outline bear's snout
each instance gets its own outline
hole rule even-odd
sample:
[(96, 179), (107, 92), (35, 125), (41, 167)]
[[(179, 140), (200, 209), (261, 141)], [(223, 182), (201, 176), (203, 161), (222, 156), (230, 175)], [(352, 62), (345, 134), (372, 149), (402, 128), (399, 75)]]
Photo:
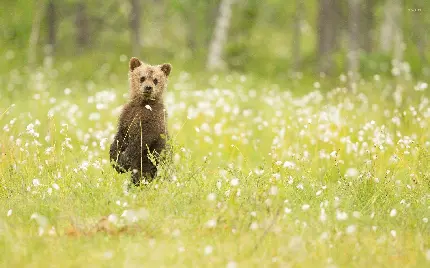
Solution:
[(145, 86), (144, 89), (145, 94), (146, 93), (150, 93), (152, 91), (153, 87), (151, 86)]

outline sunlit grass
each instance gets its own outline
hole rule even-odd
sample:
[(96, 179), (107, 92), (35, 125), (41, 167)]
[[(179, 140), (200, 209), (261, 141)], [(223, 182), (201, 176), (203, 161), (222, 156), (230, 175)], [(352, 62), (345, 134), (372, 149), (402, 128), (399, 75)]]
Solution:
[(429, 129), (430, 107), (427, 85), (405, 81), (396, 86), (392, 81), (362, 81), (354, 92), (346, 88), (346, 82), (339, 81), (337, 88), (330, 88), (319, 82), (298, 92), (288, 90), (301, 81), (294, 81), (289, 85), (275, 84), (242, 75), (213, 75), (204, 82), (190, 74), (177, 72), (172, 78), (166, 100), (169, 116), (169, 127), (173, 142), (173, 167), (162, 167), (159, 178), (147, 186), (140, 188), (128, 187), (129, 174), (116, 174), (108, 162), (108, 150), (115, 130), (120, 107), (127, 99), (126, 83), (78, 83), (64, 84), (44, 73), (32, 75), (24, 84), (33, 86), (11, 85), (15, 80), (7, 80), (6, 88), (20, 88), (4, 94), (0, 101), (0, 249), (0, 262), (6, 267), (39, 266), (162, 266), (200, 266), (207, 265), (219, 267), (280, 266), (328, 266), (333, 267), (366, 266), (428, 266), (430, 259), (429, 219), (430, 215), (430, 133)]

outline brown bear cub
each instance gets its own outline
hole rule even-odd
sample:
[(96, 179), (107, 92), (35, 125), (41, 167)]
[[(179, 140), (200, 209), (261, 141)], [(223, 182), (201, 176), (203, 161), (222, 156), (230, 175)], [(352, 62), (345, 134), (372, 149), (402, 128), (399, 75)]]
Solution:
[(156, 175), (157, 169), (148, 156), (148, 152), (155, 156), (160, 155), (166, 146), (167, 130), (167, 118), (165, 108), (163, 102), (163, 94), (167, 86), (168, 77), (171, 70), (171, 64), (165, 64), (154, 66), (143, 63), (139, 59), (132, 57), (129, 63), (129, 71), (130, 101), (124, 106), (119, 119), (118, 130), (110, 147), (110, 159), (115, 169), (120, 173), (132, 171), (132, 181), (135, 185), (139, 185), (143, 181), (151, 181)]

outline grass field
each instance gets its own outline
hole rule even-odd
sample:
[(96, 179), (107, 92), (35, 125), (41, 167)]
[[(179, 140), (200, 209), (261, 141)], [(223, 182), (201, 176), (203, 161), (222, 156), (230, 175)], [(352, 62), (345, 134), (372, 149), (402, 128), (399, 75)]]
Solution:
[(115, 130), (120, 107), (128, 99), (126, 75), (115, 82), (71, 83), (60, 82), (49, 73), (41, 72), (23, 79), (14, 71), (1, 80), (0, 117), (0, 263), (3, 267), (192, 267), (428, 267), (430, 262), (430, 105), (427, 84), (408, 81), (393, 82), (377, 78), (359, 83), (356, 91), (348, 90), (340, 78), (333, 87), (321, 81), (300, 88), (300, 80), (287, 85), (276, 84), (243, 75), (214, 75), (204, 79), (174, 70), (166, 97), (173, 148), (173, 166), (161, 166), (159, 177), (150, 184), (140, 188), (128, 187), (129, 175), (116, 173), (108, 162), (108, 152)]

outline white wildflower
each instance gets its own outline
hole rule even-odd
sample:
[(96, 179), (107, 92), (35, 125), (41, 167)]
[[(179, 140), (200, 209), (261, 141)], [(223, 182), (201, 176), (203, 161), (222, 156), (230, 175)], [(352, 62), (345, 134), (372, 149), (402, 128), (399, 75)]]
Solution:
[(259, 227), (258, 223), (256, 222), (252, 222), (251, 226), (250, 224), (250, 229), (253, 230), (257, 230)]
[(239, 183), (239, 179), (237, 178), (233, 178), (230, 182), (231, 185), (233, 186), (237, 186)]
[(41, 185), (39, 179), (35, 179), (37, 178), (33, 179), (32, 183), (34, 184), (32, 185), (36, 187)]
[(272, 186), (270, 189), (270, 194), (273, 195), (277, 195), (278, 191), (278, 188), (276, 186)]
[[(231, 261), (227, 264), (226, 268), (236, 268), (237, 267), (237, 263), (233, 261)], [(428, 253), (429, 257), (430, 260), (430, 249)]]
[(216, 198), (216, 194), (215, 193), (211, 193), (207, 196), (207, 200), (212, 201), (214, 201)]
[(283, 165), (284, 168), (288, 168), (291, 169), (295, 167), (297, 165), (293, 162), (289, 161), (285, 161)]
[(206, 227), (211, 228), (212, 228), (216, 227), (217, 223), (217, 220), (216, 219), (212, 219), (210, 220), (206, 223)]
[(350, 177), (354, 178), (358, 176), (359, 173), (357, 169), (355, 168), (348, 168), (345, 174), (346, 177)]
[(321, 222), (325, 222), (327, 218), (327, 216), (325, 212), (325, 210), (326, 209), (322, 208), (321, 209), (320, 217), (319, 218)]
[(302, 210), (305, 211), (309, 209), (310, 207), (310, 205), (309, 204), (306, 204), (302, 205)]
[(206, 246), (204, 250), (205, 255), (208, 255), (212, 253), (213, 251), (213, 247), (211, 246)]
[(427, 261), (430, 261), (430, 249), (427, 249), (425, 254)]
[(344, 212), (337, 210), (336, 212), (336, 216), (337, 220), (342, 221), (348, 219), (348, 214), (345, 212)]
[(355, 225), (351, 225), (347, 227), (346, 232), (346, 233), (351, 234), (355, 232), (356, 230), (356, 226)]

